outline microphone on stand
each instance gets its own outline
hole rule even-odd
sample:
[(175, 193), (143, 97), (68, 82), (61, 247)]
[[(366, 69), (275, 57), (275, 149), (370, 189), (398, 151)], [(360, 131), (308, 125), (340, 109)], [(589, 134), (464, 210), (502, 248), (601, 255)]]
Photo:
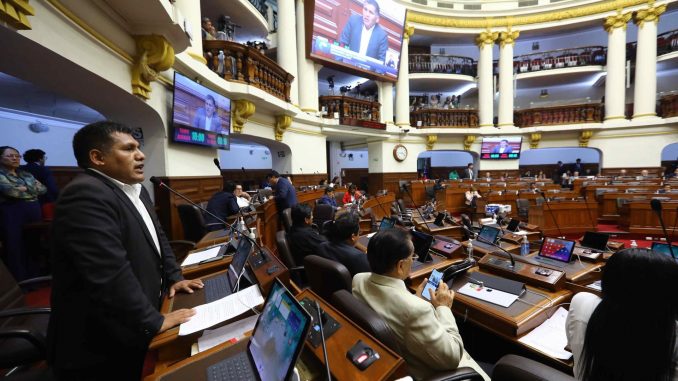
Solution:
[(550, 213), (554, 223), (557, 229), (559, 234), (559, 238), (563, 239), (565, 238), (561, 231), (554, 214), (551, 208), (550, 209), (550, 204), (548, 199), (545, 194), (544, 191), (540, 191), (540, 195), (544, 198), (544, 201)]
[(591, 214), (591, 212), (588, 206), (588, 202), (587, 197), (585, 192), (583, 196), (584, 197), (586, 209), (591, 223), (592, 224), (592, 228), (594, 231), (597, 230), (597, 224), (594, 223), (594, 220)]
[(241, 169), (244, 175), (245, 174), (247, 173), (244, 167), (241, 167)]
[(668, 244), (669, 249), (674, 260), (676, 259), (676, 255), (673, 251), (673, 247), (672, 243), (669, 238), (663, 219), (662, 214), (662, 207), (660, 199), (651, 199), (650, 204), (652, 209), (657, 215), (661, 226), (663, 231), (664, 236)]
[(422, 214), (420, 209), (419, 208), (416, 204), (411, 194), (408, 190), (407, 188), (407, 184), (403, 184), (402, 187), (402, 188), (407, 194), (410, 198), (412, 202), (412, 203), (422, 219), (424, 224), (427, 224), (426, 220)]
[[(496, 248), (497, 248), (508, 255), (510, 262), (510, 266), (507, 268), (512, 271), (515, 271), (515, 261), (513, 255), (508, 251), (501, 247), (501, 246), (489, 241), (485, 240), (482, 236), (478, 235), (475, 240), (481, 241), (480, 242), (488, 244)], [(497, 251), (493, 251), (491, 254), (495, 253)]]
[(322, 316), (323, 312), (317, 300), (314, 300), (317, 314), (316, 318), (317, 318), (321, 340), (326, 369), (325, 368), (326, 373), (327, 381), (332, 381), (332, 380), (328, 358), (326, 345), (326, 341), (324, 333), (324, 329), (322, 321)]

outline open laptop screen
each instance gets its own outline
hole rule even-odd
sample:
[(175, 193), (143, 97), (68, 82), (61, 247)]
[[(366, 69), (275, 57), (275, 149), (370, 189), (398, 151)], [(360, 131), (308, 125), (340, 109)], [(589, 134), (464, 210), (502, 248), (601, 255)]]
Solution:
[(248, 346), (248, 350), (257, 372), (261, 381), (273, 381), (289, 379), (309, 331), (311, 323), (311, 317), (287, 289), (276, 279), (272, 286), (263, 310), (258, 319)]
[[(671, 251), (668, 244), (667, 243), (653, 242), (651, 248), (652, 251), (661, 254), (671, 257), (672, 256)], [(673, 251), (678, 257), (678, 245), (672, 245)]]
[(609, 236), (608, 234), (586, 231), (580, 245), (585, 247), (601, 251), (606, 251), (607, 247)]
[(238, 247), (236, 252), (233, 256), (232, 261), (229, 267), (229, 280), (232, 293), (235, 292), (236, 286), (238, 282), (238, 279), (243, 270), (246, 263), (252, 247), (252, 243), (247, 239), (243, 237), (239, 240)]
[(547, 258), (566, 263), (569, 263), (571, 258), (575, 243), (574, 241), (567, 240), (548, 237), (545, 237), (540, 250), (538, 256), (545, 258)]
[(482, 242), (495, 244), (493, 243), (495, 243), (500, 232), (501, 231), (497, 228), (491, 227), (492, 226), (483, 225), (478, 235), (478, 240)]

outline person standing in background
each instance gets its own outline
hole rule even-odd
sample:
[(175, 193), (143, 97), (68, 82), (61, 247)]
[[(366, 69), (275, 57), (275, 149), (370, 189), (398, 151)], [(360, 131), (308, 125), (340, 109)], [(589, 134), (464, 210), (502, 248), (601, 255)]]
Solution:
[(38, 199), (42, 207), (43, 215), (46, 219), (50, 219), (53, 215), (53, 204), (57, 199), (59, 191), (54, 178), (50, 170), (45, 165), (47, 157), (45, 151), (38, 149), (28, 149), (23, 156), (26, 165), (19, 168), (30, 173), (41, 183), (47, 188), (47, 192), (44, 194), (39, 196)]

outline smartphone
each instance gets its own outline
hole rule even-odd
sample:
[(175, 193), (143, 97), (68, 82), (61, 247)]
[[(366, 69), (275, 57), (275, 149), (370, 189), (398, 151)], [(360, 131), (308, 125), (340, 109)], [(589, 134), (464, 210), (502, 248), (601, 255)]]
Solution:
[(422, 297), (425, 299), (430, 301), (430, 295), (428, 290), (431, 289), (434, 291), (437, 290), (438, 287), (443, 275), (443, 273), (439, 271), (434, 269), (430, 275), (426, 284), (422, 292)]

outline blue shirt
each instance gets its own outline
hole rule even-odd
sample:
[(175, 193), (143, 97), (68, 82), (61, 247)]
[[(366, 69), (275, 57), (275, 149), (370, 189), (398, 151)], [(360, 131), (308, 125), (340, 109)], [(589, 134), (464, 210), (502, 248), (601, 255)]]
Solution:
[(325, 194), (318, 200), (318, 204), (326, 204), (330, 205), (334, 207), (337, 207), (337, 203), (335, 198), (333, 197), (328, 196), (330, 195)]

